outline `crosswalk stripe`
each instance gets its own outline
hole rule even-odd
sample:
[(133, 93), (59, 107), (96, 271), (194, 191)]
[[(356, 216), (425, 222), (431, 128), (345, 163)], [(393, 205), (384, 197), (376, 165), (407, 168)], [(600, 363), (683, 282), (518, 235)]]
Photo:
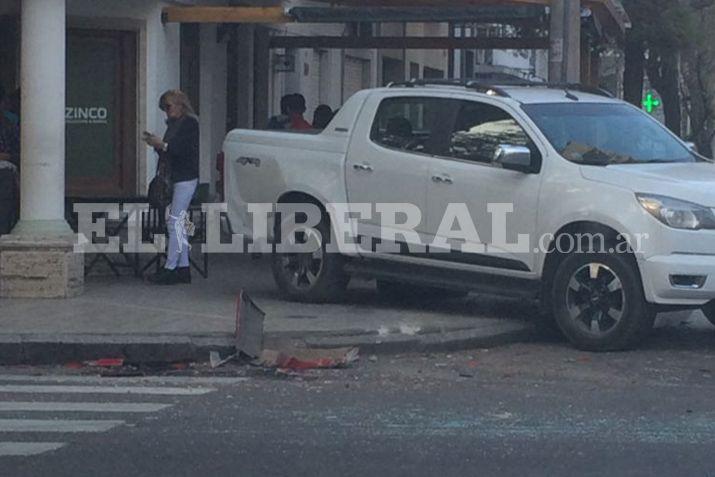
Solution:
[[(168, 396), (197, 396), (215, 392), (216, 388), (205, 386), (213, 384), (233, 384), (247, 380), (246, 378), (210, 378), (205, 380), (183, 377), (179, 380), (155, 377), (132, 379), (108, 379), (95, 376), (40, 376), (0, 375), (0, 396), (16, 394), (61, 395), (145, 395)], [(134, 413), (153, 413), (172, 407), (174, 403), (148, 402), (99, 402), (99, 397), (87, 402), (51, 401), (23, 400), (18, 396), (0, 402), (0, 413), (95, 413), (101, 414)], [(4, 414), (4, 418), (0, 418), (0, 435), (7, 433), (28, 433), (32, 434), (53, 433), (102, 433), (125, 424), (125, 420), (93, 419), (71, 419), (69, 415), (59, 415), (62, 419), (56, 419), (54, 415), (30, 414), (15, 415)], [(17, 456), (32, 456), (60, 449), (67, 444), (62, 442), (28, 442), (0, 442), (0, 457)], [(48, 419), (27, 419), (26, 417), (44, 417)]]
[(0, 394), (5, 393), (36, 393), (41, 394), (56, 393), (79, 394), (129, 394), (162, 395), (191, 396), (207, 394), (216, 390), (212, 388), (199, 387), (193, 388), (169, 387), (127, 386), (79, 386), (57, 385), (0, 385)]
[(242, 383), (250, 380), (250, 378), (244, 377), (202, 376), (146, 376), (124, 377), (105, 377), (94, 375), (28, 375), (0, 374), (0, 383), (6, 382), (9, 383), (13, 382), (40, 383), (46, 382), (63, 383), (84, 383), (114, 385), (114, 383), (119, 384), (125, 384), (148, 383), (156, 385), (159, 384), (197, 384), (218, 385), (223, 384), (228, 385)]
[(65, 445), (64, 443), (52, 442), (0, 442), (0, 456), (31, 456), (59, 449)]
[(105, 432), (120, 425), (124, 424), (124, 421), (118, 420), (48, 420), (26, 419), (0, 419), (0, 432), (53, 432), (66, 433), (89, 432)]
[(0, 411), (24, 411), (47, 412), (92, 412), (123, 413), (149, 413), (159, 411), (171, 406), (170, 404), (148, 403), (92, 402), (30, 402), (6, 401), (0, 403)]

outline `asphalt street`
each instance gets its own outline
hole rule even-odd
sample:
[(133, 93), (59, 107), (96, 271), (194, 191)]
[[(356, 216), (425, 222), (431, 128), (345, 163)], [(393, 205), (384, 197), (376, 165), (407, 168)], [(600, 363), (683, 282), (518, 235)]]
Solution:
[(181, 372), (189, 377), (114, 378), (83, 376), (62, 368), (5, 368), (0, 376), (0, 475), (15, 476), (274, 476), (329, 476), (600, 475), (715, 475), (715, 411), (711, 405), (715, 384), (714, 330), (664, 327), (640, 350), (625, 353), (591, 354), (575, 351), (564, 343), (543, 341), (449, 354), (366, 357), (349, 369), (306, 372), (295, 375), (277, 374), (252, 367), (233, 365), (213, 371), (200, 367)]

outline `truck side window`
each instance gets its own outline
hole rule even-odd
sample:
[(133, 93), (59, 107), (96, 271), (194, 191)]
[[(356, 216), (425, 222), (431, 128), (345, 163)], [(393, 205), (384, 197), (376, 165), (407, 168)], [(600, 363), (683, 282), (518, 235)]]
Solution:
[(446, 149), (446, 136), (448, 132), (443, 130), (444, 118), (444, 112), (449, 109), (448, 103), (451, 103), (451, 108), (454, 112), (456, 101), (439, 98), (405, 97), (383, 99), (378, 109), (371, 131), (371, 140), (376, 143), (389, 148), (418, 153), (429, 154), (435, 154)]
[(528, 147), (534, 155), (539, 155), (539, 152), (527, 134), (511, 115), (499, 108), (488, 104), (462, 100), (455, 124), (449, 140), (449, 156), (456, 158), (487, 164), (492, 164), (498, 147), (503, 144)]

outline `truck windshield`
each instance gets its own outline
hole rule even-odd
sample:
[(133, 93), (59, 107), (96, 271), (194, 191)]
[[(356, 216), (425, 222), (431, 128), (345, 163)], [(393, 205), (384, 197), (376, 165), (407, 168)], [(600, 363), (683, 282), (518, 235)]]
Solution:
[(573, 162), (592, 165), (633, 164), (671, 162), (696, 162), (700, 159), (696, 155), (672, 136), (659, 124), (645, 114), (625, 104), (576, 103), (527, 104), (522, 107), (544, 134), (555, 149), (566, 159)]

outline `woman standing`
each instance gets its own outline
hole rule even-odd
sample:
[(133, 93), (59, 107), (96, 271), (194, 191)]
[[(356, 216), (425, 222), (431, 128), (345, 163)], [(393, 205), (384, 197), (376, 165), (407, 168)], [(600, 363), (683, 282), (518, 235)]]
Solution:
[(199, 170), (199, 123), (187, 95), (180, 90), (169, 90), (162, 95), (159, 102), (159, 108), (167, 114), (167, 129), (163, 138), (145, 132), (144, 141), (168, 160), (173, 186), (173, 193), (167, 221), (169, 240), (166, 262), (163, 269), (148, 279), (155, 284), (169, 285), (191, 282), (189, 255), (189, 247), (185, 224), (188, 220), (187, 212), (198, 184)]

